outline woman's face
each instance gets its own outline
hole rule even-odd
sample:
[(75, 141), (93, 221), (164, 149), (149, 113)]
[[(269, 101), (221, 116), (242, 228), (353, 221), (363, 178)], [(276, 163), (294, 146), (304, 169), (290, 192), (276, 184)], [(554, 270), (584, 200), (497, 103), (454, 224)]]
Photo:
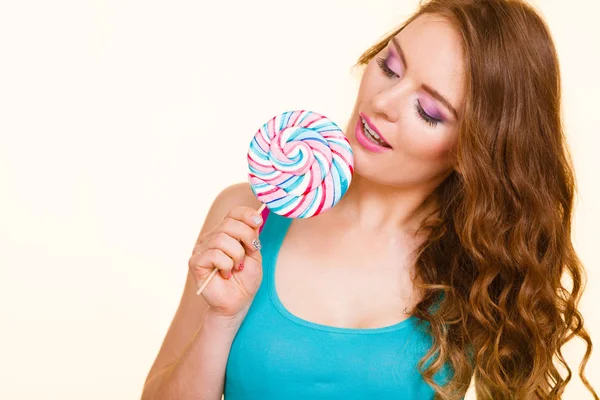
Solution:
[(388, 43), (386, 48), (374, 57), (366, 67), (347, 131), (347, 136), (354, 151), (356, 174), (375, 182), (400, 187), (428, 184), (436, 186), (452, 172), (455, 160), (452, 150), (456, 142), (458, 121), (456, 113), (461, 108), (464, 92), (464, 71), (461, 39), (458, 33), (445, 18), (434, 15), (423, 15), (408, 25)]

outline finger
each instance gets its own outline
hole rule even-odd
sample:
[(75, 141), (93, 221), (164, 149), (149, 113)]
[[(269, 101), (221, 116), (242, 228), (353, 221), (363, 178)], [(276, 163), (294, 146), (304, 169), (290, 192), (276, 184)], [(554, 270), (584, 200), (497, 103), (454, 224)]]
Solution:
[(210, 249), (215, 248), (220, 250), (224, 253), (231, 258), (235, 265), (239, 265), (243, 260), (246, 254), (246, 252), (240, 241), (234, 238), (228, 234), (224, 232), (216, 232), (206, 243), (207, 248)]
[(262, 262), (256, 259), (260, 257), (260, 251), (256, 251), (253, 256), (245, 256), (243, 269), (234, 273), (231, 279), (235, 279), (244, 289), (249, 294), (253, 296), (259, 288), (263, 273), (262, 268)]
[(247, 252), (254, 252), (260, 249), (260, 243), (258, 237), (259, 236), (258, 229), (250, 226), (244, 222), (231, 218), (226, 218), (216, 229), (216, 231), (228, 233), (228, 235), (241, 242), (244, 246)]
[(203, 242), (199, 242), (193, 247), (192, 252), (192, 256), (196, 255), (196, 254), (204, 252), (207, 248), (205, 241), (201, 241)]
[(234, 261), (229, 256), (219, 249), (214, 249), (214, 248), (198, 254), (190, 258), (189, 265), (191, 271), (197, 283), (204, 281), (213, 269), (213, 268), (217, 268), (224, 279), (227, 279), (234, 265)]
[(255, 209), (247, 207), (241, 206), (236, 206), (230, 210), (224, 219), (229, 218), (237, 220), (243, 222), (249, 226), (255, 229), (261, 226), (263, 222), (262, 216)]

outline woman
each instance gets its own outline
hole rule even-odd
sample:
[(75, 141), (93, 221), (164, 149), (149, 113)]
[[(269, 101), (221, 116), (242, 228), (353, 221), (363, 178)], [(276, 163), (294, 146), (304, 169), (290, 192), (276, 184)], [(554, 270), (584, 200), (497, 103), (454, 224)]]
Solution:
[[(581, 294), (583, 270), (570, 241), (575, 178), (561, 125), (559, 64), (547, 26), (529, 6), (517, 0), (433, 0), (425, 3), (406, 23), (364, 53), (359, 60), (364, 70), (356, 102), (346, 133), (355, 154), (355, 176), (346, 196), (332, 209), (314, 218), (293, 221), (271, 213), (266, 220), (256, 213), (259, 204), (246, 183), (223, 190), (212, 205), (189, 263), (189, 273), (181, 303), (147, 380), (143, 399), (219, 399), (224, 392), (226, 399), (428, 398), (461, 399), (474, 376), (478, 399), (559, 398), (572, 374), (560, 352), (560, 347), (576, 335), (588, 342), (583, 368), (593, 348), (577, 306)], [(221, 271), (199, 297), (194, 293), (215, 266)], [(573, 280), (572, 291), (563, 287), (560, 278), (566, 271)], [(563, 378), (552, 361), (554, 355), (569, 374)], [(585, 385), (599, 399), (582, 374)]]

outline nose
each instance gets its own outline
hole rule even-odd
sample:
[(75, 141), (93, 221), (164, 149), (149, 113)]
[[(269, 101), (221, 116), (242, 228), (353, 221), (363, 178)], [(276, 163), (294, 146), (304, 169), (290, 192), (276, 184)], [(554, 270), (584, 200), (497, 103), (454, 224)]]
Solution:
[(400, 85), (391, 85), (391, 86), (384, 88), (378, 93), (373, 96), (372, 101), (372, 108), (374, 112), (384, 117), (391, 122), (395, 122), (399, 119), (400, 102), (402, 90)]

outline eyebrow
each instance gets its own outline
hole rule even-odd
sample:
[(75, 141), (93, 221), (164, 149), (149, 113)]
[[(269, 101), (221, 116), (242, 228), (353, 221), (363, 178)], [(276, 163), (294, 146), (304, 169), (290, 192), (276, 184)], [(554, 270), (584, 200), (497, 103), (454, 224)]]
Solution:
[[(456, 110), (446, 98), (433, 88), (426, 84), (422, 84), (421, 86), (423, 90), (424, 90), (428, 93), (433, 97), (439, 101), (447, 108), (451, 111), (455, 118), (458, 119), (458, 114)], [(402, 49), (399, 43), (395, 37), (392, 37), (391, 40), (399, 55), (403, 64), (404, 64), (405, 69), (408, 69), (408, 65), (406, 61), (406, 58)]]

